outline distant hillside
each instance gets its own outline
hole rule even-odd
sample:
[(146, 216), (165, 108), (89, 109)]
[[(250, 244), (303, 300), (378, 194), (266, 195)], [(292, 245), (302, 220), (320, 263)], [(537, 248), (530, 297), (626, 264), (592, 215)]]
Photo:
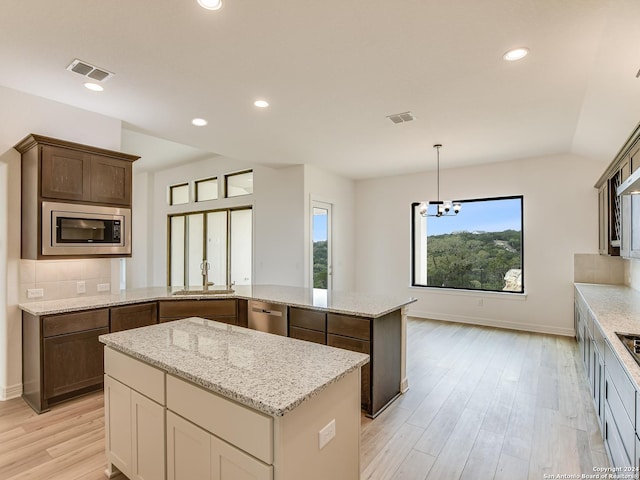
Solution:
[(508, 269), (522, 269), (521, 248), (521, 231), (506, 230), (501, 232), (458, 232), (447, 234), (428, 236), (427, 243), (428, 261), (427, 270), (428, 286), (435, 286), (489, 290), (502, 290), (505, 284), (504, 277)]
[(327, 241), (313, 241), (313, 251), (314, 267), (313, 271), (314, 279), (314, 288), (318, 288), (327, 289)]

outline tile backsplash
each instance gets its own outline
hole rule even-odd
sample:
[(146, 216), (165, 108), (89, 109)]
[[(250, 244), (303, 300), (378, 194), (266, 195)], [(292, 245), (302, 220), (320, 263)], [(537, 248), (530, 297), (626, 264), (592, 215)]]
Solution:
[(574, 254), (574, 282), (581, 283), (612, 284), (623, 285), (627, 283), (628, 269), (627, 265), (628, 261), (622, 258), (596, 254)]
[[(20, 260), (20, 303), (47, 300), (53, 300), (110, 293), (111, 271), (111, 259), (52, 260)], [(28, 289), (42, 289), (43, 296), (35, 298), (28, 298)], [(84, 293), (78, 293), (78, 282), (84, 282)], [(98, 292), (98, 285), (108, 286), (105, 291)]]

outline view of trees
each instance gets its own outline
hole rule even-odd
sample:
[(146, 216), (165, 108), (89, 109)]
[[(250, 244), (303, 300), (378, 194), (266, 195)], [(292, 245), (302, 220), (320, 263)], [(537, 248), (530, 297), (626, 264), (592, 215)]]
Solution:
[(469, 232), (465, 231), (439, 235), (429, 236), (427, 242), (427, 278), (428, 286), (490, 290), (502, 290), (505, 284), (504, 277), (507, 271), (511, 269), (521, 269), (522, 261), (521, 232), (514, 230), (507, 230), (500, 232)]
[(313, 273), (313, 278), (314, 288), (327, 289), (327, 240), (323, 241), (313, 241), (313, 258), (314, 262)]

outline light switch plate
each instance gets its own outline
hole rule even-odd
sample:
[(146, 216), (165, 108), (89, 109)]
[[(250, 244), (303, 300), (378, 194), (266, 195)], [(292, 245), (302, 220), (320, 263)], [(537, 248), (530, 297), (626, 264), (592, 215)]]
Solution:
[(31, 299), (34, 298), (39, 298), (44, 296), (44, 291), (41, 287), (36, 289), (27, 289), (27, 298)]
[(77, 292), (78, 294), (85, 293), (86, 291), (86, 285), (85, 281), (78, 281), (77, 284)]
[(109, 291), (110, 289), (110, 283), (100, 283), (102, 284), (97, 284), (97, 290), (98, 292), (102, 292)]
[(327, 443), (329, 443), (335, 436), (336, 432), (336, 428), (335, 419), (333, 419), (323, 428), (319, 432), (319, 450), (325, 447)]

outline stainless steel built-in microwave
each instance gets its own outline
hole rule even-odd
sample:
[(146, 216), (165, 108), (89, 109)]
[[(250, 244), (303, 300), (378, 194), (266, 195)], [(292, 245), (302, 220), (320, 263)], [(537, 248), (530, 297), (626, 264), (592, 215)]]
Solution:
[(54, 202), (42, 202), (42, 255), (131, 255), (131, 210), (127, 208), (71, 204)]

